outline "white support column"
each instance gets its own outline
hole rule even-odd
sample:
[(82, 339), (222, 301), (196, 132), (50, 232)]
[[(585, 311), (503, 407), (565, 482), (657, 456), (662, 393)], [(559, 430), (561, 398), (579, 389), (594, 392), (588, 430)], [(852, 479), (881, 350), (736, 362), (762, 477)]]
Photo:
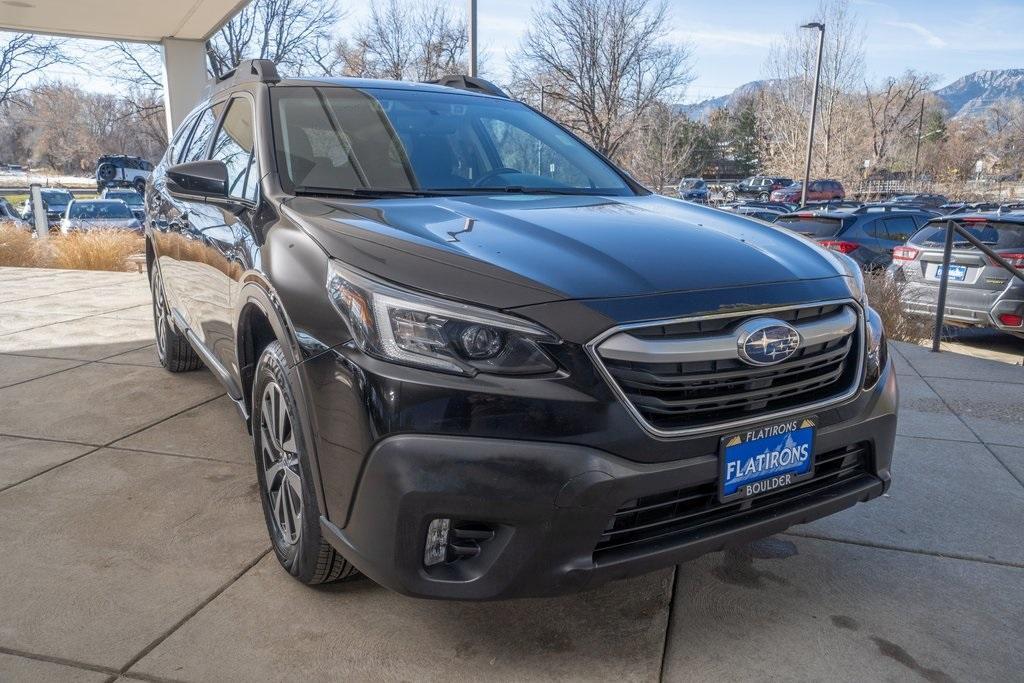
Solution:
[(164, 83), (165, 109), (169, 137), (173, 135), (176, 128), (201, 99), (207, 82), (207, 74), (205, 42), (201, 40), (190, 40), (166, 38), (161, 41), (164, 55)]

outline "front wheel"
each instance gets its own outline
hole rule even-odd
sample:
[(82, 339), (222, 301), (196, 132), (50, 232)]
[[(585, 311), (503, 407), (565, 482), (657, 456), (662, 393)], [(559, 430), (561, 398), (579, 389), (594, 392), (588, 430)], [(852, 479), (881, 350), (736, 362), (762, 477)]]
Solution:
[(736, 198), (736, 194), (734, 191), (730, 190), (725, 192), (725, 196), (726, 200), (730, 201), (734, 201)]
[(296, 401), (296, 396), (287, 372), (287, 362), (280, 344), (275, 341), (268, 345), (261, 355), (257, 365), (252, 397), (252, 431), (261, 499), (266, 523), (275, 554), (281, 564), (294, 578), (308, 585), (337, 581), (358, 576), (356, 569), (337, 553), (322, 537), (319, 521), (321, 516)]
[(761, 193), (759, 196), (759, 200), (762, 201), (768, 201), (770, 197), (770, 195), (766, 193)]

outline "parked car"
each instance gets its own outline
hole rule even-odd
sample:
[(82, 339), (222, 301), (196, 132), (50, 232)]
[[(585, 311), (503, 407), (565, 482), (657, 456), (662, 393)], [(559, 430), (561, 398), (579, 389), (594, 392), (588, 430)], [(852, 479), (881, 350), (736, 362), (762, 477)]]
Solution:
[(148, 186), (146, 239), (159, 363), (174, 373), (205, 366), (222, 382), (251, 428), (260, 495), (274, 553), (287, 572), (308, 585), (362, 574), (405, 594), (435, 598), (489, 599), (571, 592), (668, 565), (832, 513), (886, 492), (896, 424), (896, 385), (879, 316), (867, 305), (860, 270), (848, 259), (774, 228), (703, 206), (652, 194), (569, 132), (479, 78), (450, 81), (460, 87), (357, 79), (280, 80), (272, 62), (244, 61), (184, 120)]
[[(951, 325), (993, 328), (1024, 338), (1024, 282), (1012, 276), (1010, 272), (959, 235), (954, 235), (954, 248), (951, 255), (944, 322)], [(896, 249), (887, 274), (901, 284), (901, 297), (904, 309), (910, 313), (934, 316), (937, 310), (938, 290), (941, 279), (944, 243), (948, 217), (933, 219), (910, 238), (907, 244)], [(1003, 215), (975, 213), (956, 216), (955, 221), (1014, 267), (1024, 270), (1024, 215), (1010, 213)]]
[(127, 204), (135, 218), (141, 222), (145, 219), (144, 197), (133, 189), (117, 189), (107, 188), (99, 195), (104, 199), (113, 199), (120, 200)]
[(26, 228), (27, 226), (19, 214), (7, 199), (0, 197), (0, 224), (9, 224), (19, 228)]
[(864, 270), (874, 270), (887, 267), (892, 259), (893, 250), (901, 245), (935, 214), (929, 212), (913, 209), (902, 210), (884, 206), (865, 205), (858, 208), (831, 208), (820, 210), (803, 210), (781, 216), (774, 223), (814, 240), (822, 246), (842, 253), (853, 259)]
[[(43, 188), (40, 192), (47, 214), (48, 224), (53, 227), (59, 224), (73, 198), (72, 194), (68, 190), (53, 188)], [(22, 216), (26, 222), (34, 226), (34, 217), (31, 196), (24, 201), (22, 208)]]
[(752, 198), (764, 201), (769, 201), (772, 192), (790, 185), (795, 181), (789, 178), (773, 176), (755, 176), (745, 179), (734, 185), (727, 185), (724, 189), (724, 194), (727, 201), (732, 201), (738, 198)]
[(146, 183), (153, 169), (152, 163), (140, 157), (124, 155), (104, 155), (97, 160), (96, 177), (98, 192), (111, 187), (128, 187), (133, 188), (140, 194), (144, 194)]
[(707, 203), (710, 196), (710, 191), (705, 181), (699, 178), (683, 178), (677, 186), (677, 191), (680, 198), (689, 201), (701, 203)]
[(995, 211), (999, 209), (1000, 205), (994, 202), (954, 202), (942, 205), (938, 210), (944, 215), (952, 215), (991, 211)]
[(773, 222), (780, 216), (793, 211), (797, 207), (792, 204), (752, 201), (747, 201), (740, 203), (723, 205), (719, 207), (724, 210), (747, 216), (751, 216), (769, 222)]
[(916, 194), (899, 195), (892, 198), (891, 202), (895, 204), (905, 204), (920, 208), (925, 208), (938, 210), (940, 207), (949, 203), (949, 199), (943, 195), (939, 194), (920, 193)]
[(135, 217), (127, 204), (119, 199), (95, 199), (93, 200), (75, 200), (69, 205), (66, 216), (61, 222), (60, 229), (62, 234), (68, 234), (73, 232), (103, 229), (120, 229), (141, 232), (142, 228), (141, 222)]
[[(809, 183), (806, 198), (807, 202), (818, 201), (841, 200), (845, 199), (845, 191), (841, 183), (836, 180), (814, 180)], [(791, 202), (800, 203), (803, 198), (803, 183), (800, 181), (776, 190), (771, 193), (771, 200), (778, 202)]]

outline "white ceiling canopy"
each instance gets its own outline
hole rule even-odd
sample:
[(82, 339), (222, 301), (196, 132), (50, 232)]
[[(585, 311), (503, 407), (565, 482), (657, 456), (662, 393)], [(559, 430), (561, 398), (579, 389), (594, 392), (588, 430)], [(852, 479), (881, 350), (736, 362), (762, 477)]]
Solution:
[(0, 0), (0, 30), (89, 38), (146, 42), (158, 42), (164, 38), (204, 40), (214, 33), (248, 2), (248, 0)]

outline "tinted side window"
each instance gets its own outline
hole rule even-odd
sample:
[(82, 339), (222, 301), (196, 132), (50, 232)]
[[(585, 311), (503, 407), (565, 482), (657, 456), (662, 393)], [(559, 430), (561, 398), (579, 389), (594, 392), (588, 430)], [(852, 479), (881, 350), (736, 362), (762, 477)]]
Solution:
[(183, 152), (192, 130), (195, 124), (195, 117), (190, 117), (185, 120), (179, 128), (171, 142), (167, 161), (171, 164), (177, 163), (182, 157)]
[(889, 239), (883, 220), (875, 220), (863, 226), (863, 231), (868, 235), (875, 238), (887, 240)]
[(258, 174), (255, 168), (253, 121), (251, 106), (247, 100), (237, 97), (232, 99), (211, 152), (211, 159), (223, 161), (228, 171), (229, 196), (255, 201)]
[(886, 228), (889, 235), (889, 239), (897, 241), (904, 242), (916, 231), (917, 227), (912, 217), (908, 216), (889, 218), (885, 220)]
[(203, 111), (199, 118), (186, 150), (179, 162), (190, 162), (205, 159), (208, 146), (214, 132), (220, 114), (225, 104), (221, 103)]

